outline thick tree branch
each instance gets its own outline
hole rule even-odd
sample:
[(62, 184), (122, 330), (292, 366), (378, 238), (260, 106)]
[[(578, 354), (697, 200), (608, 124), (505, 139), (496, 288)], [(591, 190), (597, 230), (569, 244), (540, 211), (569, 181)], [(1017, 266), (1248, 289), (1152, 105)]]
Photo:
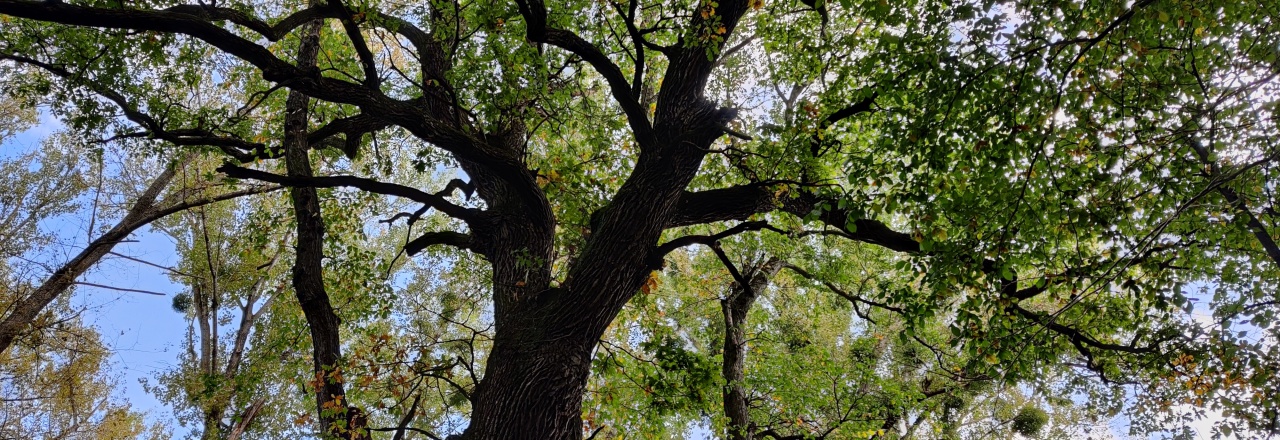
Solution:
[(726, 43), (730, 39), (740, 20), (750, 8), (748, 0), (725, 0), (717, 2), (693, 2), (694, 10), (690, 13), (691, 20), (687, 27), (689, 33), (681, 36), (681, 47), (672, 53), (658, 94), (654, 120), (655, 126), (686, 123), (692, 112), (702, 111), (708, 104), (705, 100), (705, 89), (711, 73), (716, 66)]
[(521, 14), (526, 20), (526, 36), (531, 42), (548, 43), (577, 55), (592, 66), (609, 84), (612, 96), (626, 115), (638, 144), (643, 148), (653, 144), (653, 130), (646, 111), (641, 105), (625, 75), (600, 49), (571, 31), (548, 27), (546, 5), (540, 0), (516, 0)]
[(421, 252), (430, 246), (437, 245), (446, 245), (465, 250), (474, 250), (474, 245), (471, 235), (452, 231), (435, 231), (423, 234), (409, 242), (404, 246), (404, 250), (408, 255), (413, 256)]
[(819, 127), (824, 129), (847, 118), (871, 111), (875, 100), (879, 95), (876, 93), (872, 93), (867, 97), (859, 101), (838, 110), (829, 115), (819, 123)]
[(873, 244), (892, 250), (905, 253), (916, 253), (920, 251), (919, 243), (909, 234), (896, 231), (877, 220), (853, 218), (851, 210), (839, 207), (835, 199), (825, 199), (807, 191), (792, 195), (774, 189), (775, 185), (763, 184), (750, 184), (732, 187), (694, 192), (685, 192), (678, 203), (676, 215), (667, 227), (673, 227), (732, 220), (744, 220), (752, 215), (774, 211), (783, 211), (803, 218), (825, 204), (830, 209), (823, 209), (816, 219), (840, 232), (844, 236), (852, 240)]
[(266, 151), (266, 144), (260, 143), (248, 142), (238, 138), (215, 135), (207, 130), (189, 129), (166, 130), (155, 118), (141, 111), (123, 95), (62, 67), (20, 55), (0, 53), (0, 60), (9, 60), (39, 68), (63, 79), (84, 87), (115, 104), (124, 114), (126, 118), (144, 127), (148, 132), (127, 134), (119, 137), (150, 137), (167, 141), (176, 145), (190, 146), (195, 145), (216, 147), (242, 162), (252, 161), (256, 155), (240, 151)]
[(1238, 173), (1228, 176), (1224, 176), (1220, 165), (1215, 161), (1209, 149), (1199, 142), (1191, 139), (1188, 144), (1196, 156), (1208, 169), (1201, 172), (1211, 180), (1220, 180), (1214, 187), (1217, 191), (1230, 206), (1246, 218), (1248, 228), (1273, 262), (1280, 268), (1280, 247), (1265, 226), (1252, 211), (1245, 200), (1233, 189), (1225, 185), (1226, 181), (1232, 180)]
[(1050, 315), (1030, 311), (1016, 304), (1010, 304), (1008, 309), (1027, 319), (1068, 338), (1074, 344), (1083, 344), (1094, 348), (1130, 354), (1142, 354), (1155, 352), (1159, 347), (1155, 346), (1140, 347), (1102, 342), (1081, 331), (1056, 322)]
[[(210, 20), (214, 18), (195, 9), (157, 10), (89, 7), (58, 2), (47, 2), (24, 0), (0, 0), (0, 14), (61, 24), (102, 28), (152, 31), (185, 35), (201, 40), (230, 55), (249, 63), (260, 70), (264, 79), (282, 84), (320, 100), (353, 105), (388, 122), (401, 126), (415, 135), (453, 154), (458, 158), (482, 165), (500, 173), (518, 173), (524, 171), (517, 154), (478, 141), (422, 106), (418, 100), (396, 100), (366, 86), (320, 75), (316, 67), (298, 67), (275, 56), (270, 50), (235, 34)], [(304, 18), (313, 18), (316, 13), (303, 11)]]
[(407, 186), (347, 175), (314, 177), (310, 176), (285, 176), (228, 164), (224, 164), (216, 170), (234, 178), (251, 179), (274, 183), (290, 187), (332, 188), (337, 187), (351, 187), (374, 193), (406, 198), (429, 206), (451, 217), (468, 222), (474, 222), (481, 211), (456, 205), (441, 196), (429, 193)]
[(286, 35), (309, 21), (324, 18), (335, 18), (339, 16), (338, 11), (324, 6), (316, 6), (298, 11), (282, 19), (274, 25), (269, 24), (238, 10), (204, 4), (195, 5), (179, 5), (166, 8), (166, 11), (191, 15), (199, 17), (207, 21), (228, 21), (252, 30), (270, 41), (274, 42), (283, 39)]
[(381, 79), (377, 71), (374, 57), (366, 42), (362, 32), (354, 18), (354, 13), (340, 0), (329, 0), (329, 6), (339, 11), (339, 19), (359, 58), (365, 76), (363, 85), (376, 90), (380, 88)]

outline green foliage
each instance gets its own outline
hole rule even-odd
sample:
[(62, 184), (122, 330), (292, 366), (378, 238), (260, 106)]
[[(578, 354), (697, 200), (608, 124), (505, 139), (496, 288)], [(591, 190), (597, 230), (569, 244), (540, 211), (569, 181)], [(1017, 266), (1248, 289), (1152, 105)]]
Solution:
[[(110, 371), (111, 350), (97, 330), (84, 316), (86, 311), (67, 295), (53, 302), (19, 333), (13, 345), (0, 355), (0, 426), (0, 438), (130, 439), (141, 437), (146, 429), (141, 414), (117, 396), (117, 378)], [(43, 219), (76, 213), (79, 207), (76, 200), (85, 189), (82, 165), (73, 157), (80, 152), (72, 144), (70, 135), (49, 139), (32, 152), (0, 160), (0, 187), (7, 188), (0, 200), (0, 261), (0, 310), (12, 310), (18, 302), (28, 298), (47, 274), (41, 263), (50, 256), (60, 237), (41, 223)], [(0, 136), (14, 126), (0, 127)], [(13, 102), (0, 99), (0, 108)]]
[[(991, 431), (1069, 437), (1071, 427), (1126, 411), (1136, 434), (1158, 433), (1213, 410), (1227, 415), (1219, 433), (1272, 430), (1280, 404), (1275, 291), (1280, 273), (1276, 209), (1277, 11), (1276, 2), (840, 1), (562, 1), (546, 3), (545, 26), (574, 34), (537, 35), (537, 18), (519, 4), (352, 2), (350, 20), (362, 33), (348, 35), (337, 18), (322, 26), (319, 71), (302, 74), (232, 56), (197, 35), (66, 26), (6, 16), (0, 56), (44, 73), (6, 76), (3, 86), (22, 97), (51, 96), (53, 113), (81, 132), (98, 133), (130, 151), (182, 147), (244, 155), (260, 170), (280, 169), (262, 157), (281, 152), (285, 89), (314, 87), (307, 130), (366, 112), (389, 128), (331, 138), (311, 155), (319, 174), (369, 176), (433, 193), (454, 176), (480, 185), (478, 194), (440, 196), (491, 216), (471, 223), (392, 198), (345, 188), (321, 189), (326, 230), (324, 281), (342, 320), (349, 397), (387, 427), (414, 411), (419, 426), (449, 433), (468, 414), (503, 313), (524, 311), (519, 332), (545, 321), (542, 306), (591, 307), (598, 291), (557, 303), (565, 285), (633, 281), (593, 360), (582, 417), (601, 432), (678, 437), (693, 423), (725, 433), (721, 391), (740, 384), (751, 396), (750, 416), (758, 428), (791, 435), (854, 438), (908, 434), (908, 421), (945, 438)], [(174, 308), (209, 323), (205, 337), (231, 333), (223, 319), (241, 301), (286, 295), (290, 220), (283, 198), (264, 198), (202, 210), (213, 231), (199, 241), (190, 215), (164, 225), (182, 237), (183, 269), (220, 282), (193, 288)], [(305, 425), (306, 393), (316, 380), (308, 369), (307, 324), (293, 302), (275, 301), (253, 325), (245, 369), (229, 378), (184, 367), (169, 380), (189, 412), (270, 395), (282, 410), (258, 432), (286, 433)], [(745, 379), (732, 385), (718, 374), (727, 326), (721, 308), (738, 282), (723, 263), (752, 268), (769, 257), (799, 268), (774, 275), (747, 315)], [(679, 211), (682, 194), (742, 188), (758, 190), (731, 215), (674, 224), (605, 226), (624, 189), (643, 192), (628, 203)], [(662, 242), (726, 231), (740, 221), (768, 222), (769, 227), (714, 241), (726, 255), (681, 248), (643, 264), (572, 279), (601, 234), (618, 233), (628, 256), (649, 252)], [(217, 19), (214, 26), (288, 63), (300, 45), (298, 32), (267, 36), (242, 21)], [(431, 249), (411, 260), (397, 251), (425, 230), (473, 234), (489, 248)], [(219, 2), (272, 24), (303, 6), (292, 2)], [(736, 113), (703, 145), (695, 137), (703, 103)], [(663, 166), (692, 144), (697, 159), (664, 169), (666, 179), (633, 180), (646, 160)], [(528, 217), (546, 208), (552, 236), (522, 241)], [(198, 193), (220, 183), (208, 162), (184, 190)], [(525, 301), (506, 297), (502, 269), (517, 272)], [(365, 39), (381, 77), (365, 79), (358, 39)], [(445, 60), (408, 40), (409, 28), (424, 29)], [(0, 121), (0, 138), (30, 120), (30, 112)], [(642, 193), (678, 176), (689, 184), (657, 194)], [(360, 93), (337, 92), (314, 84), (359, 86)], [(217, 134), (219, 142), (192, 142), (190, 133)], [(170, 7), (159, 0), (117, 8)], [(527, 285), (546, 272), (546, 286)], [(30, 224), (15, 236), (37, 236)]]
[(652, 358), (657, 368), (645, 375), (642, 384), (646, 393), (650, 396), (651, 404), (660, 414), (699, 407), (707, 401), (709, 392), (714, 389), (714, 374), (718, 366), (713, 360), (685, 349), (676, 338), (666, 336), (658, 340), (646, 341), (640, 345)]
[(1032, 406), (1025, 406), (1019, 410), (1012, 420), (1012, 429), (1023, 436), (1034, 437), (1038, 435), (1049, 420), (1048, 414), (1042, 409)]

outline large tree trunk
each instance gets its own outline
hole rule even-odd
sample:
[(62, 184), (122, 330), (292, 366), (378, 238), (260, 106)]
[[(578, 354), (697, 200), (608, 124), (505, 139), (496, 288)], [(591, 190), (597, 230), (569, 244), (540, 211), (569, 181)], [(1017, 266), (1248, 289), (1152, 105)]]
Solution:
[[(669, 147), (642, 152), (636, 170), (609, 205), (593, 216), (592, 234), (561, 286), (550, 288), (550, 260), (554, 228), (549, 209), (524, 198), (523, 210), (512, 210), (512, 218), (493, 231), (477, 230), (474, 235), (490, 244), (480, 246), (494, 267), (495, 340), (484, 377), (472, 397), (473, 415), (464, 439), (577, 439), (582, 438), (581, 403), (595, 347), (605, 330), (654, 269), (650, 254), (675, 211), (676, 202), (697, 169), (713, 136), (708, 134), (698, 138), (704, 145), (688, 143), (689, 136), (671, 135)], [(683, 135), (687, 130), (672, 130)], [(506, 211), (495, 206), (494, 212)]]
[(510, 338), (495, 344), (486, 375), (474, 396), (477, 402), (467, 434), (470, 439), (513, 439), (528, 438), (551, 439), (577, 439), (582, 437), (581, 408), (582, 395), (590, 366), (592, 345), (579, 340), (548, 343), (529, 338)]

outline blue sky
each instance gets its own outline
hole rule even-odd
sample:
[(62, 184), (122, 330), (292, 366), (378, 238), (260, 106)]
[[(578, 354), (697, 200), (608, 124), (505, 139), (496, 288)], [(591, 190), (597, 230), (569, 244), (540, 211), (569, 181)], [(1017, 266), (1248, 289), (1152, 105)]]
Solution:
[[(84, 318), (87, 324), (96, 326), (112, 353), (110, 374), (119, 378), (118, 395), (132, 403), (135, 410), (147, 413), (148, 421), (173, 427), (179, 435), (183, 432), (172, 419), (170, 410), (153, 396), (144, 391), (138, 380), (152, 377), (176, 364), (186, 329), (185, 318), (171, 308), (171, 296), (181, 291), (183, 286), (173, 283), (161, 269), (109, 255), (79, 280), (87, 283), (167, 293), (163, 296), (132, 293), (81, 285), (75, 288), (72, 301), (75, 306), (85, 308)], [(59, 238), (57, 247), (38, 251), (60, 264), (87, 244), (87, 215), (60, 216), (41, 222), (42, 229), (56, 234)], [(121, 243), (115, 247), (114, 252), (164, 266), (172, 266), (178, 263), (174, 245), (168, 237), (144, 228), (130, 237), (137, 242)], [(0, 158), (8, 159), (39, 148), (43, 139), (61, 128), (62, 124), (46, 112), (41, 112), (39, 124), (0, 144)]]

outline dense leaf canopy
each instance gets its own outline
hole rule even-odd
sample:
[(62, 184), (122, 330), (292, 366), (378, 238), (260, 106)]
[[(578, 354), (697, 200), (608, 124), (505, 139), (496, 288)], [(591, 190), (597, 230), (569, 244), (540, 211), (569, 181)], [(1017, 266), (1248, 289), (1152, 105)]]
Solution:
[(460, 434), (463, 438), (579, 438), (585, 435), (682, 436), (693, 426), (732, 438), (886, 438), (1048, 434), (1070, 437), (1091, 420), (1125, 411), (1132, 432), (1177, 434), (1195, 417), (1218, 416), (1217, 434), (1264, 435), (1280, 424), (1280, 369), (1276, 176), (1280, 134), (1280, 2), (1108, 1), (757, 0), (380, 1), (145, 2), (0, 0), (0, 53), (7, 73), (6, 93), (47, 104), (74, 132), (94, 134), (100, 147), (173, 160), (182, 173), (179, 197), (230, 198), (226, 185), (265, 183), (290, 187), (290, 196), (261, 195), (187, 212), (162, 225), (180, 241), (191, 292), (174, 306), (194, 319), (187, 364), (158, 385), (205, 431), (256, 432), (263, 436), (321, 432), (348, 437)]

